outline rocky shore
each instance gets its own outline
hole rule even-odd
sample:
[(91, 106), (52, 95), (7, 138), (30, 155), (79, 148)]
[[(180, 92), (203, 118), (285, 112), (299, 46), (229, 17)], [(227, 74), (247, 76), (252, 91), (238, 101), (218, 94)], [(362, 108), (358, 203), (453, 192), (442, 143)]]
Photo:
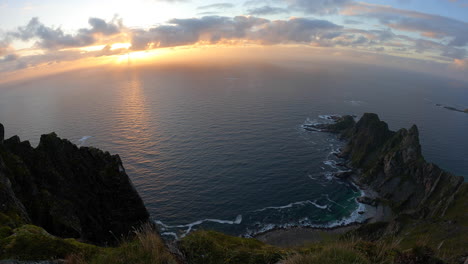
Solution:
[[(364, 195), (356, 201), (365, 205), (367, 210), (360, 212), (366, 220), (364, 223), (392, 223), (385, 232), (392, 233), (397, 233), (401, 227), (402, 216), (410, 216), (417, 219), (427, 219), (431, 217), (443, 217), (463, 184), (463, 177), (458, 177), (442, 170), (434, 164), (426, 162), (421, 152), (418, 128), (414, 125), (409, 130), (401, 129), (396, 132), (389, 130), (387, 124), (379, 119), (376, 114), (367, 113), (356, 123), (352, 116), (335, 117), (332, 123), (307, 125), (304, 129), (312, 131), (335, 133), (342, 139), (349, 143), (336, 155), (344, 160), (343, 171), (335, 174), (337, 178), (349, 180), (360, 188)], [(258, 240), (277, 245), (299, 245), (316, 241), (331, 235), (343, 234), (360, 227), (360, 223), (355, 223), (348, 226), (330, 229), (312, 228), (298, 228), (279, 230), (273, 230), (257, 236)]]

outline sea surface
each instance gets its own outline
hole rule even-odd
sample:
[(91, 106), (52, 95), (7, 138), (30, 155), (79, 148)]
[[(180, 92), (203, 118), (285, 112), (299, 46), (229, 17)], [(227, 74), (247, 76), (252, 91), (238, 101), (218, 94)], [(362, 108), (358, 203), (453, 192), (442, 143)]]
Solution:
[(366, 112), (375, 112), (395, 130), (417, 124), (420, 130), (423, 149), (426, 159), (457, 175), (468, 176), (468, 114), (450, 111), (435, 104), (464, 108), (468, 108), (468, 84), (427, 75), (363, 65), (301, 63), (288, 65), (264, 63), (248, 63), (228, 66), (129, 67), (81, 70), (40, 79), (0, 85), (0, 122), (5, 125), (7, 137), (16, 134), (36, 145), (41, 134), (55, 131), (60, 136), (82, 146), (94, 146), (120, 155), (127, 171), (153, 217), (167, 238), (181, 237), (196, 229), (214, 229), (236, 235), (251, 236), (274, 228), (292, 226), (312, 226), (329, 227), (362, 220), (358, 212), (364, 208), (354, 200), (361, 192), (347, 182), (332, 178), (332, 173), (340, 170), (336, 165), (340, 161), (332, 154), (345, 144), (330, 134), (304, 131), (302, 124), (327, 121), (327, 114), (354, 114), (359, 116)]

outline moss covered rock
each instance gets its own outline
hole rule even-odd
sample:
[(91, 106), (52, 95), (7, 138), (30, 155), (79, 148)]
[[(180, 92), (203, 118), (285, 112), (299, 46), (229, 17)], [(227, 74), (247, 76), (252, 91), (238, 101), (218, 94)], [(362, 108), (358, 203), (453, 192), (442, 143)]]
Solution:
[(81, 243), (73, 239), (62, 239), (51, 235), (41, 228), (33, 225), (26, 225), (9, 231), (9, 235), (0, 239), (0, 259), (7, 259), (30, 260), (45, 260), (62, 259), (71, 254), (76, 253), (87, 255), (95, 254), (99, 251), (98, 247), (92, 245)]

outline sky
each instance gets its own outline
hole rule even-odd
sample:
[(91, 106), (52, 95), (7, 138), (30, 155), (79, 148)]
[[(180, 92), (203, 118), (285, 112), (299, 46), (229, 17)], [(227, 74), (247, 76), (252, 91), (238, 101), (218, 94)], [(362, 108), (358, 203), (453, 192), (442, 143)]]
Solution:
[[(279, 48), (296, 53), (319, 54), (322, 59), (328, 54), (335, 58), (341, 56), (343, 60), (352, 60), (403, 68), (442, 75), (461, 80), (468, 80), (468, 0), (369, 0), (365, 1), (343, 0), (136, 0), (129, 1), (119, 0), (69, 0), (65, 1), (45, 0), (0, 0), (0, 77), (17, 76), (29, 72), (51, 72), (51, 68), (63, 70), (87, 61), (89, 65), (119, 63), (129, 58), (141, 58), (147, 61), (156, 60), (158, 55), (187, 56), (186, 50), (182, 55), (175, 50), (189, 48), (195, 51), (201, 47), (215, 51), (247, 54), (240, 49), (265, 48), (276, 52)], [(225, 47), (236, 47), (236, 52)]]

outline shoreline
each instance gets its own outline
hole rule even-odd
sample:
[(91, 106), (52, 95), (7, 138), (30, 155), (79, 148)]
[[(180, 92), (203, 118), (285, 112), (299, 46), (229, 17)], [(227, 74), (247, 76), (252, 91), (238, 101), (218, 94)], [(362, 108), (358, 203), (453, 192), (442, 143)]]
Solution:
[[(367, 223), (386, 222), (391, 220), (393, 213), (389, 207), (381, 204), (374, 206), (363, 203), (357, 201), (359, 207), (351, 214), (358, 213), (361, 220), (357, 219), (354, 221), (343, 225), (339, 225), (331, 227), (314, 227), (300, 226), (281, 228), (277, 228), (254, 235), (253, 238), (274, 246), (285, 247), (299, 247), (307, 244), (320, 242), (329, 239), (336, 238), (350, 231), (354, 230)], [(363, 197), (376, 198), (376, 197), (371, 196), (376, 194), (375, 192), (359, 188)], [(362, 214), (360, 214), (360, 206), (365, 206)]]
[[(354, 230), (367, 223), (386, 222), (390, 221), (393, 215), (392, 211), (388, 206), (378, 203), (375, 206), (355, 200), (358, 204), (358, 208), (350, 214), (350, 219), (356, 212), (359, 216), (352, 222), (343, 225), (339, 225), (331, 227), (312, 227), (300, 226), (281, 228), (277, 228), (260, 233), (253, 236), (254, 238), (271, 245), (282, 247), (299, 247), (311, 243), (315, 243), (338, 237), (350, 231)], [(379, 198), (379, 194), (368, 186), (359, 183), (357, 178), (359, 171), (358, 171), (346, 179), (349, 183), (355, 187), (360, 191), (361, 195), (360, 197), (366, 197), (375, 200)], [(360, 209), (364, 206), (364, 210)]]

